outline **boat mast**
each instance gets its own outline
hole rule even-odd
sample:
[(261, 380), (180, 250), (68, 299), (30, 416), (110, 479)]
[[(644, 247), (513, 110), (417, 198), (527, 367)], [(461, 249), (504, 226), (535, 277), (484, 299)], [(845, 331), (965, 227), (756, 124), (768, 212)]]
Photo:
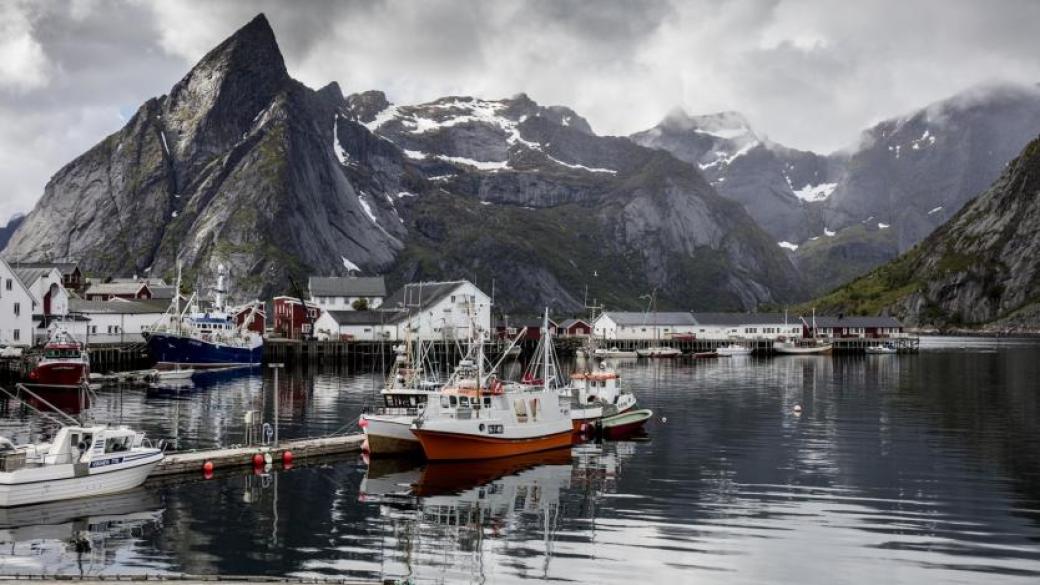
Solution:
[(546, 307), (544, 311), (542, 335), (543, 347), (543, 386), (545, 390), (549, 390), (549, 377), (550, 367), (549, 363), (550, 355), (550, 344), (552, 341), (549, 331), (548, 318), (548, 308)]

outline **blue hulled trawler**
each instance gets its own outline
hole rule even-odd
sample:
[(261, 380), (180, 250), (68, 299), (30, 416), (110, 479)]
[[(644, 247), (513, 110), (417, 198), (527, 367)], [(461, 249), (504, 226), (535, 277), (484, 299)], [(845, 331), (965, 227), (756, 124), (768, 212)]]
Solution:
[[(179, 291), (162, 320), (145, 335), (150, 356), (157, 362), (156, 367), (161, 369), (176, 368), (188, 368), (199, 369), (258, 365), (262, 362), (263, 342), (262, 334), (249, 330), (248, 325), (252, 320), (252, 313), (259, 310), (259, 302), (253, 305), (239, 318), (229, 312), (226, 306), (226, 269), (222, 264), (218, 269), (218, 278), (213, 303), (204, 307), (198, 298), (198, 293), (193, 294), (182, 307)], [(180, 290), (180, 275), (178, 274), (177, 292)]]

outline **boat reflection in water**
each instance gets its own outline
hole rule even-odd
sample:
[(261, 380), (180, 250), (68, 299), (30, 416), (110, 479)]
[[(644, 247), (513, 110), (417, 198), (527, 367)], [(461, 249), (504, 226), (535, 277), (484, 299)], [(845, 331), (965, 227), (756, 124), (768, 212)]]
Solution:
[(423, 465), (407, 460), (374, 460), (361, 485), (360, 501), (378, 504), (384, 549), (382, 573), (383, 581), (408, 580), (412, 582), (485, 582), (492, 572), (510, 571), (540, 579), (563, 576), (553, 574), (552, 561), (557, 536), (565, 519), (594, 516), (597, 499), (614, 489), (624, 453), (632, 450), (630, 443), (585, 444), (574, 448), (475, 462), (430, 462)]
[[(117, 554), (124, 554), (136, 544), (143, 532), (159, 532), (162, 527), (163, 508), (157, 493), (143, 488), (111, 495), (0, 509), (0, 574), (96, 575), (109, 568)], [(154, 568), (147, 572), (155, 574)]]

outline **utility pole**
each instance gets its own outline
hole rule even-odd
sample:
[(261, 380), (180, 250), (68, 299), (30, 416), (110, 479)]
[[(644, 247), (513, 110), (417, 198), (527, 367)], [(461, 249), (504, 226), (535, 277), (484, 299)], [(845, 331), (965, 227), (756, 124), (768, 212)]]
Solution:
[(273, 398), (274, 416), (274, 425), (273, 446), (276, 450), (279, 446), (279, 370), (284, 368), (284, 363), (271, 363), (268, 367), (274, 371), (274, 394)]

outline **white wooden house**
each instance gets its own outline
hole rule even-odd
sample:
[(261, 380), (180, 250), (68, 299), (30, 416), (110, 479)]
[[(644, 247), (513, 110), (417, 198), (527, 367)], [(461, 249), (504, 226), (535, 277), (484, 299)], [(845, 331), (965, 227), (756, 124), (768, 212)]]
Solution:
[(20, 279), (10, 264), (0, 258), (0, 345), (25, 347), (33, 344), (33, 313), (36, 300), (29, 288)]
[(382, 276), (375, 277), (309, 277), (308, 284), (310, 302), (327, 311), (349, 311), (354, 310), (354, 303), (361, 300), (366, 301), (368, 310), (375, 309), (381, 306), (386, 296), (385, 282)]
[(697, 312), (692, 314), (697, 324), (696, 335), (698, 339), (715, 340), (775, 340), (781, 337), (796, 338), (802, 337), (803, 329), (801, 321), (796, 317), (786, 317), (781, 313), (711, 313)]
[(336, 310), (334, 311), (323, 311), (314, 325), (315, 333), (318, 339), (327, 340), (360, 341), (391, 341), (403, 338), (404, 325), (401, 319), (402, 311), (376, 310), (357, 311), (353, 310)]
[(158, 323), (168, 308), (167, 301), (133, 301), (117, 298), (105, 301), (88, 301), (73, 298), (69, 301), (70, 317), (62, 326), (79, 341), (92, 345), (120, 343), (139, 343), (144, 341), (143, 333)]
[(669, 340), (694, 334), (696, 322), (689, 312), (625, 312), (609, 311), (601, 314), (593, 324), (593, 333), (596, 338), (611, 340)]
[(452, 339), (466, 339), (475, 327), (483, 338), (488, 339), (491, 334), (491, 298), (470, 281), (461, 281), (413, 283), (406, 285), (385, 300), (383, 309), (399, 311), (397, 321), (401, 324), (400, 337), (404, 336), (406, 324), (410, 323), (414, 338), (421, 340)]

